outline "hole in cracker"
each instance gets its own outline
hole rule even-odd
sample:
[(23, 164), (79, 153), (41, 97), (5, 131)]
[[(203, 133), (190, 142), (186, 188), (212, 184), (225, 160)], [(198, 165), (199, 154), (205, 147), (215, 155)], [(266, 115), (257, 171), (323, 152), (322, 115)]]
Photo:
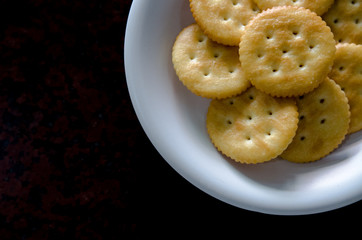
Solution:
[(271, 136), (271, 132), (269, 132), (265, 133), (269, 136)]
[(274, 73), (278, 71), (277, 69), (274, 69), (272, 70)]
[(326, 121), (326, 119), (323, 119), (319, 122), (322, 124), (324, 124)]
[(319, 103), (320, 102), (322, 105), (325, 101), (325, 99), (320, 99)]
[(198, 39), (199, 44), (200, 43), (204, 42), (206, 38), (204, 36), (200, 36)]
[(221, 55), (219, 53), (214, 53), (214, 58), (217, 58)]
[(231, 105), (235, 104), (234, 103), (234, 101), (232, 100), (228, 103)]
[(310, 45), (309, 48), (312, 49), (315, 47), (312, 45)]
[(258, 53), (257, 56), (259, 58), (261, 58), (263, 55), (260, 53)]
[(306, 140), (305, 139), (305, 136), (301, 136), (300, 139), (302, 141)]
[(253, 100), (254, 98), (251, 94), (249, 97), (250, 100)]
[(232, 4), (235, 6), (239, 3), (235, 0), (232, 0)]
[(235, 72), (235, 69), (229, 69), (229, 73), (231, 74)]
[(248, 136), (247, 135), (246, 140), (250, 141), (252, 139), (250, 138), (252, 137)]
[(227, 124), (231, 125), (232, 123), (232, 121), (231, 120), (227, 120)]
[(342, 67), (341, 65), (339, 68), (339, 71), (343, 71), (344, 69), (343, 65)]
[(251, 2), (252, 6), (251, 7), (252, 11), (256, 12), (260, 12), (260, 10), (256, 4), (255, 5), (254, 1), (251, 1), (252, 3)]
[(223, 19), (224, 21), (228, 21), (230, 18), (226, 16), (224, 16)]
[(355, 19), (355, 24), (358, 24), (359, 23), (359, 19), (357, 19), (359, 18)]
[(340, 44), (343, 40), (344, 39), (339, 39), (338, 41)]
[(247, 119), (252, 120), (252, 117), (250, 116), (247, 117), (249, 118)]
[(351, 3), (353, 5), (357, 2), (354, 0), (352, 0)]
[(300, 98), (298, 99), (302, 100), (304, 97), (304, 95), (298, 97)]
[(271, 40), (271, 36), (268, 35), (268, 36), (265, 37), (269, 40), (270, 38)]
[(293, 3), (296, 3), (298, 1), (296, 0), (292, 0)]
[(206, 77), (210, 75), (210, 72), (204, 72), (204, 76)]
[(291, 32), (294, 34), (292, 35), (296, 35), (294, 36), (298, 35), (298, 32), (296, 31)]
[(343, 87), (340, 89), (343, 91), (345, 91), (345, 88)]
[(282, 53), (285, 54), (289, 51), (287, 50), (283, 50)]
[(299, 68), (303, 68), (304, 66), (304, 64), (300, 64), (299, 67)]
[(302, 115), (299, 117), (299, 120), (303, 120), (305, 117), (306, 116)]
[(273, 115), (272, 111), (268, 111), (268, 113), (270, 116)]
[(334, 19), (333, 23), (334, 22), (336, 25), (339, 21), (339, 19)]

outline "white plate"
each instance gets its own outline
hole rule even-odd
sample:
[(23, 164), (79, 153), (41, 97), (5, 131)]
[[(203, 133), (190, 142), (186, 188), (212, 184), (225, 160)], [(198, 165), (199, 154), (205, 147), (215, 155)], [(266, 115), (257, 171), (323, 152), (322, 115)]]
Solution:
[(322, 160), (308, 164), (296, 164), (278, 159), (258, 165), (242, 165), (223, 157), (213, 146), (209, 139), (205, 127), (205, 117), (209, 100), (194, 95), (184, 87), (175, 74), (171, 60), (171, 49), (177, 35), (182, 29), (194, 21), (190, 12), (187, 0), (134, 0), (130, 11), (125, 38), (125, 63), (127, 82), (132, 102), (138, 117), (148, 137), (163, 157), (176, 171), (193, 184), (207, 193), (223, 201), (241, 208), (264, 213), (285, 215), (317, 213), (338, 208), (362, 199), (362, 132), (356, 133), (347, 137), (340, 148)]

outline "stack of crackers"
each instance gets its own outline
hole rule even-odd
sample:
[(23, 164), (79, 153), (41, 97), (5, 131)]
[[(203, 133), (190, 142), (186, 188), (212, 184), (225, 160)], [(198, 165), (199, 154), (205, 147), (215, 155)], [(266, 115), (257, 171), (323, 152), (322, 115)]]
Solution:
[(207, 114), (206, 125), (211, 141), (220, 152), (238, 162), (251, 164), (265, 162), (278, 157), (294, 162), (302, 163), (316, 161), (329, 154), (341, 144), (346, 135), (362, 129), (362, 44), (362, 14), (362, 1), (357, 0), (190, 0), (190, 7), (196, 23), (185, 28), (178, 35), (172, 50), (172, 59), (175, 71), (181, 82), (191, 91), (200, 96), (212, 99)]

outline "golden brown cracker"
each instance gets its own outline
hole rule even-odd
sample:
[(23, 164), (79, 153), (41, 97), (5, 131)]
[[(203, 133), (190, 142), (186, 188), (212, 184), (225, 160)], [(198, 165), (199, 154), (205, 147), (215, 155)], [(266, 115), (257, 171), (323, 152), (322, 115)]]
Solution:
[(292, 140), (297, 128), (298, 118), (298, 113), (294, 99), (275, 98), (260, 91), (253, 87), (242, 94), (236, 97), (220, 100), (212, 100), (208, 110), (206, 124), (209, 135), (213, 143), (219, 151), (238, 162), (245, 163), (261, 163), (272, 159), (280, 155)]
[(346, 44), (337, 44), (337, 49), (333, 67), (329, 77), (333, 79), (336, 83), (340, 85), (342, 89), (345, 93), (348, 99), (350, 107), (351, 117), (350, 125), (349, 129), (349, 133), (353, 133), (362, 129), (362, 45), (350, 44), (344, 43)]
[(331, 29), (334, 34), (335, 40), (339, 43), (351, 43), (362, 44), (362, 0), (339, 0), (335, 1), (331, 8), (323, 16), (323, 18), (331, 28)]
[(237, 47), (225, 46), (212, 41), (205, 35), (197, 24), (192, 24), (181, 31), (174, 44), (172, 54), (172, 60), (176, 73), (185, 86), (194, 93), (200, 96), (210, 98), (223, 98), (232, 96), (240, 93), (245, 90), (250, 86), (250, 82), (244, 77), (239, 60)]
[(335, 42), (330, 29), (322, 19), (314, 13), (307, 9), (288, 6), (289, 7), (276, 7), (265, 11), (253, 18), (246, 27), (242, 36), (239, 48), (240, 61), (246, 77), (258, 89), (274, 96), (292, 96), (301, 95), (314, 89), (323, 81), (329, 72), (333, 63), (335, 52)]
[(323, 14), (324, 13), (330, 8), (334, 1), (335, 0), (254, 0), (260, 9), (264, 10), (278, 6), (288, 6), (303, 7), (315, 12), (319, 15)]
[(257, 15), (261, 11), (252, 0), (212, 0), (214, 1), (206, 0), (190, 0), (190, 6), (193, 16), (198, 24), (211, 39), (222, 44), (236, 46), (239, 44), (241, 34), (250, 19)]
[(320, 85), (318, 88), (311, 92), (297, 98), (297, 103), (299, 114), (298, 130), (292, 142), (288, 147), (281, 155), (282, 158), (293, 162), (302, 163), (316, 161), (333, 151), (344, 139), (349, 127), (350, 115), (348, 102), (347, 98), (341, 88), (333, 80), (326, 78)]

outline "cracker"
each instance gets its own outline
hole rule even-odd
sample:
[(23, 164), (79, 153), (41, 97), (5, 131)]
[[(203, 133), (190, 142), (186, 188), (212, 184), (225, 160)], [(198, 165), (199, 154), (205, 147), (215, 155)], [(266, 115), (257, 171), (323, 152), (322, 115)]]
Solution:
[(334, 35), (336, 41), (340, 43), (351, 43), (362, 44), (362, 2), (359, 0), (337, 0), (332, 6), (327, 13), (323, 15), (323, 18), (331, 28)]
[(314, 13), (309, 10), (290, 6), (284, 7), (277, 7), (264, 11), (249, 22), (244, 31), (239, 48), (240, 61), (246, 77), (258, 89), (274, 96), (292, 96), (301, 95), (310, 91), (317, 87), (325, 78), (329, 72), (333, 63), (335, 52), (335, 42), (330, 29), (322, 19)]
[(333, 151), (344, 139), (349, 127), (350, 115), (348, 101), (344, 93), (341, 89), (333, 80), (326, 78), (317, 89), (303, 96), (297, 98), (297, 103), (299, 114), (299, 120), (298, 129), (293, 141), (281, 155), (282, 158), (294, 162), (300, 163), (316, 161)]
[(333, 67), (329, 77), (333, 79), (337, 84), (339, 84), (344, 91), (348, 99), (350, 107), (351, 117), (350, 125), (348, 133), (352, 133), (358, 131), (362, 129), (362, 45), (358, 45), (345, 43), (343, 44), (337, 44), (337, 49)]
[(321, 15), (327, 11), (331, 6), (333, 4), (334, 0), (254, 0), (257, 5), (260, 9), (264, 10), (278, 6), (288, 6), (303, 7), (309, 9), (314, 12), (315, 12), (319, 15)]
[(298, 120), (298, 113), (294, 99), (275, 98), (260, 91), (253, 87), (242, 94), (236, 97), (220, 100), (212, 100), (208, 110), (206, 124), (208, 133), (215, 147), (222, 153), (238, 162), (245, 163), (261, 163), (272, 159), (280, 155), (292, 140), (296, 132)]
[(239, 60), (237, 47), (225, 46), (212, 41), (205, 35), (197, 24), (192, 24), (181, 31), (174, 44), (172, 54), (172, 59), (175, 70), (179, 78), (187, 88), (197, 95), (209, 98), (226, 98), (240, 93), (245, 90), (250, 86), (250, 82), (244, 77)]
[(208, 0), (190, 0), (190, 7), (193, 15), (196, 21), (206, 34), (215, 41), (225, 45), (238, 46), (242, 32), (249, 20), (258, 14), (260, 10), (252, 0), (216, 0), (212, 1)]

